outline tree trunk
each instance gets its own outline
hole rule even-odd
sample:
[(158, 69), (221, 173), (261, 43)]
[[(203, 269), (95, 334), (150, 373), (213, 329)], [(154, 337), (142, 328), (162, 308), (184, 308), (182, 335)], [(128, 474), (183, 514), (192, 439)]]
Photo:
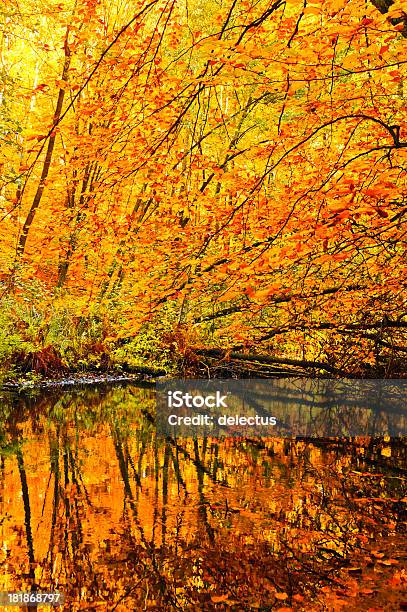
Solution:
[[(49, 135), (48, 145), (43, 166), (39, 183), (30, 209), (22, 229), (19, 239), (17, 249), (17, 256), (20, 257), (24, 254), (28, 235), (37, 210), (40, 204), (51, 164), (56, 137), (56, 128), (58, 124), (62, 109), (65, 93), (64, 89), (60, 88), (58, 95), (57, 103), (53, 119), (53, 125)], [(71, 58), (71, 53), (68, 44), (69, 26), (67, 29), (64, 45), (64, 50), (65, 56), (62, 74), (62, 80), (66, 82)]]

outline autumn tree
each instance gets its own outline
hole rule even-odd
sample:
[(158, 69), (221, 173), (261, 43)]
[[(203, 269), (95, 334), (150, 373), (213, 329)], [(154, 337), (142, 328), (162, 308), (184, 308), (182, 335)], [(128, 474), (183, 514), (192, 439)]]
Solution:
[(399, 361), (405, 351), (402, 335), (405, 324), (405, 241), (406, 153), (404, 76), (405, 14), (398, 3), (324, 1), (298, 2), (236, 0), (221, 4), (155, 0), (125, 6), (114, 2), (83, 1), (45, 4), (40, 13), (28, 0), (22, 9), (9, 0), (2, 17), (3, 107), (3, 135), (7, 142), (2, 157), (2, 270), (8, 290), (22, 296), (25, 282), (34, 279), (44, 287), (43, 308), (64, 300), (78, 313), (107, 312), (115, 323), (114, 337), (134, 335), (147, 322), (169, 317), (174, 327), (180, 325), (207, 347), (271, 354), (328, 364), (339, 371), (356, 370), (360, 361), (385, 368)]

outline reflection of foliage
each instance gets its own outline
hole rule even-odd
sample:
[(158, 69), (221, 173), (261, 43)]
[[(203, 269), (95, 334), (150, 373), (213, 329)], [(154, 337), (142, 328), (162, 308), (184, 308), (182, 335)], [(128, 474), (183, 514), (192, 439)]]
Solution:
[[(58, 585), (66, 593), (70, 610), (99, 605), (118, 610), (151, 608), (159, 610), (274, 609), (283, 606), (309, 610), (336, 609), (342, 599), (351, 609), (362, 610), (366, 599), (387, 597), (396, 610), (398, 583), (403, 579), (398, 569), (402, 554), (406, 515), (404, 472), (407, 452), (405, 439), (361, 438), (350, 440), (216, 439), (179, 440), (157, 438), (152, 429), (153, 391), (133, 387), (80, 389), (32, 398), (10, 397), (3, 402), (4, 424), (8, 445), (16, 445), (21, 482), (27, 482), (25, 507), (3, 503), (6, 538), (17, 529), (19, 534), (9, 553), (8, 580), (17, 588), (27, 588), (35, 581), (44, 590)], [(17, 462), (7, 455), (2, 484), (5, 490), (19, 483)], [(30, 575), (26, 550), (35, 557), (35, 573)]]
[[(150, 359), (166, 367), (174, 342), (159, 351), (153, 329), (168, 327), (175, 335), (181, 327), (191, 346), (211, 351), (212, 355), (185, 354), (185, 370), (223, 368), (231, 351), (234, 370), (264, 374), (269, 356), (309, 364), (317, 371), (386, 376), (406, 373), (405, 248), (406, 199), (405, 50), (406, 20), (400, 3), (387, 0), (319, 1), (308, 7), (306, 0), (153, 1), (135, 6), (115, 0), (43, 0), (40, 16), (33, 1), (6, 0), (0, 12), (1, 61), (0, 66), (0, 235), (2, 295), (40, 314), (32, 342), (51, 344), (71, 366), (105, 368), (114, 363), (139, 365)], [(22, 318), (12, 304), (8, 309), (17, 327)], [(213, 351), (222, 353), (214, 364)]]

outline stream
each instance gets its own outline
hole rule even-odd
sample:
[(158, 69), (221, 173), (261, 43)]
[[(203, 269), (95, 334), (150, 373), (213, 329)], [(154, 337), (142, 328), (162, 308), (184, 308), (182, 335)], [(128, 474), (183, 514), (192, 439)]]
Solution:
[(121, 383), (43, 389), (32, 393), (0, 392), (0, 591), (58, 591), (65, 596), (65, 610), (311, 610), (340, 609), (367, 610), (370, 606), (397, 611), (405, 600), (406, 467), (407, 447), (405, 438), (302, 439), (274, 438), (175, 439), (157, 435), (154, 426), (155, 388)]

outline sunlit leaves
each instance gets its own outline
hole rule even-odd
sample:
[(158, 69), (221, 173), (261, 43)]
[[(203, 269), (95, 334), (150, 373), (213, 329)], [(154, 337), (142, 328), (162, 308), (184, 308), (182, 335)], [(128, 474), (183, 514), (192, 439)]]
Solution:
[[(366, 308), (378, 321), (385, 311), (397, 319), (403, 284), (402, 260), (406, 187), (405, 162), (404, 42), (389, 21), (371, 3), (335, 1), (306, 3), (293, 0), (270, 11), (268, 2), (237, 2), (229, 16), (229, 7), (212, 2), (185, 4), (160, 1), (129, 6), (110, 2), (62, 3), (56, 12), (54, 4), (44, 6), (42, 21), (28, 11), (13, 31), (5, 22), (7, 68), (14, 90), (6, 83), (3, 94), (8, 114), (20, 127), (14, 144), (2, 152), (5, 177), (22, 177), (5, 180), (1, 194), (6, 222), (2, 248), (3, 267), (12, 266), (21, 225), (25, 222), (44, 167), (44, 149), (52, 132), (57, 137), (41, 202), (33, 220), (19, 274), (37, 274), (51, 290), (63, 287), (80, 308), (95, 302), (120, 311), (130, 302), (128, 333), (135, 333), (145, 318), (159, 315), (161, 305), (171, 301), (180, 318), (192, 326), (214, 300), (228, 308), (247, 300), (245, 312), (236, 324), (219, 318), (220, 335), (232, 343), (251, 327), (255, 339), (268, 327), (314, 325), (317, 320), (356, 323), (364, 319)], [(52, 130), (55, 102), (61, 89), (65, 95), (62, 118)], [(66, 79), (61, 78), (67, 25), (70, 66)], [(357, 293), (346, 291), (351, 282), (364, 288)], [(292, 335), (292, 351), (297, 351), (298, 338)], [(324, 289), (341, 288), (327, 298)], [(388, 297), (377, 289), (386, 282)]]

